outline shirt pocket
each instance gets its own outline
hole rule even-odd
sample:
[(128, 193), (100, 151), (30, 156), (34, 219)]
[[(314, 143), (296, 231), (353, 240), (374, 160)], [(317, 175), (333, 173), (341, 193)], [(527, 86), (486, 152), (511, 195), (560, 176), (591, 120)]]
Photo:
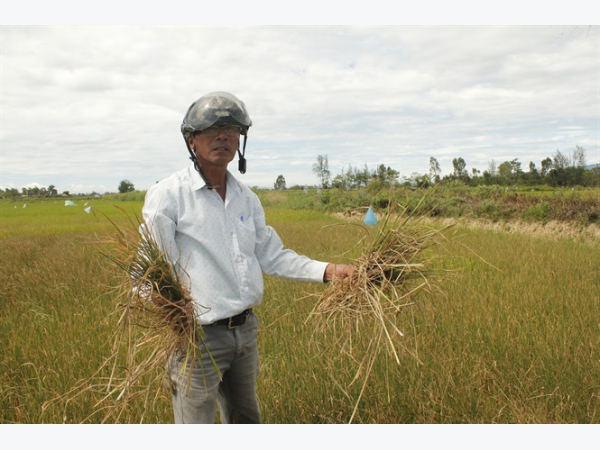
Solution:
[(236, 222), (236, 233), (238, 237), (238, 243), (241, 253), (246, 256), (250, 256), (254, 255), (255, 248), (256, 244), (256, 231), (253, 220), (250, 218), (246, 219), (244, 216), (244, 221), (240, 220)]

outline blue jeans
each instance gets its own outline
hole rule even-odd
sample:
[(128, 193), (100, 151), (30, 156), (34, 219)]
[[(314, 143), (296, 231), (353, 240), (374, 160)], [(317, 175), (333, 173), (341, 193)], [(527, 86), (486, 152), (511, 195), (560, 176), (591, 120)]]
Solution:
[(220, 325), (204, 327), (204, 340), (224, 379), (220, 380), (212, 362), (202, 346), (202, 365), (196, 363), (192, 369), (192, 377), (188, 392), (186, 383), (189, 366), (182, 372), (183, 356), (170, 363), (167, 376), (171, 378), (173, 389), (173, 406), (175, 423), (201, 423), (214, 424), (216, 416), (216, 404), (219, 408), (221, 423), (260, 423), (260, 411), (255, 388), (259, 370), (259, 361), (257, 344), (258, 318), (252, 313), (245, 324), (232, 329)]

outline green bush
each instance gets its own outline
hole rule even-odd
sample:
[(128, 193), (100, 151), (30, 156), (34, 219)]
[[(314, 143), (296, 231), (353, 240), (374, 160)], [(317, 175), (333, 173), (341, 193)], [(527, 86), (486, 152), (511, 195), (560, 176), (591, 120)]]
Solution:
[(544, 201), (540, 201), (539, 203), (530, 207), (524, 212), (523, 217), (527, 220), (536, 221), (540, 221), (545, 223), (549, 220), (552, 208), (548, 202)]
[(500, 209), (494, 201), (490, 200), (485, 200), (479, 210), (478, 215), (479, 217), (488, 218), (494, 221), (500, 220), (502, 214)]

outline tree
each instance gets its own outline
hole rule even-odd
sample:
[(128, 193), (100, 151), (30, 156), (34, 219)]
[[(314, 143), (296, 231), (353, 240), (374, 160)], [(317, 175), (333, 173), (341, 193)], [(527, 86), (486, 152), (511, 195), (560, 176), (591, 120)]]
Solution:
[(429, 163), (430, 167), (429, 174), (430, 180), (433, 182), (438, 182), (440, 181), (440, 177), (441, 169), (439, 163), (435, 157), (430, 157)]
[(328, 166), (328, 155), (318, 155), (317, 161), (313, 166), (313, 172), (319, 179), (322, 187), (326, 189), (329, 185), (331, 175)]
[(583, 184), (586, 186), (591, 186), (600, 187), (600, 167), (596, 166), (598, 167), (595, 167), (590, 170), (586, 170), (584, 174), (583, 180)]
[(425, 174), (420, 174), (416, 172), (412, 173), (409, 179), (413, 184), (420, 188), (429, 188), (431, 185), (431, 180), (429, 176)]
[(454, 171), (453, 175), (457, 178), (461, 179), (465, 179), (468, 178), (468, 173), (466, 170), (466, 164), (465, 160), (461, 157), (457, 158), (454, 158), (452, 161)]
[(529, 171), (524, 177), (525, 180), (527, 184), (535, 184), (539, 183), (540, 179), (540, 175), (538, 171), (534, 162), (530, 160), (529, 167)]
[(361, 187), (366, 187), (368, 183), (370, 176), (368, 167), (366, 163), (365, 162), (365, 166), (363, 170), (359, 170), (358, 168), (355, 169), (354, 174), (354, 179), (356, 187), (360, 188)]
[(518, 158), (516, 158), (511, 161), (510, 162), (512, 168), (512, 172), (515, 179), (518, 179), (523, 172), (522, 171), (521, 166), (521, 162), (518, 161)]
[(574, 168), (585, 168), (586, 164), (586, 149), (580, 146), (578, 144), (573, 152), (572, 163)]
[(487, 172), (488, 172), (490, 177), (492, 178), (497, 176), (498, 175), (496, 162), (492, 159), (488, 164), (488, 168)]
[(584, 184), (585, 180), (585, 164), (586, 162), (585, 149), (577, 145), (571, 158), (557, 150), (552, 159), (552, 169), (549, 173), (549, 184), (552, 186), (571, 186)]
[(347, 175), (344, 171), (344, 169), (342, 169), (342, 173), (335, 176), (333, 180), (332, 181), (332, 186), (333, 188), (342, 189), (346, 189), (349, 187), (348, 184), (348, 179)]
[(274, 189), (279, 190), (286, 190), (286, 181), (283, 175), (279, 175), (276, 180), (274, 184)]
[(553, 154), (553, 166), (556, 170), (565, 169), (570, 166), (571, 166), (571, 162), (569, 157), (566, 155), (560, 152), (560, 150), (557, 150), (555, 154), (554, 156)]
[(120, 182), (118, 189), (119, 193), (122, 193), (131, 192), (135, 190), (134, 184), (130, 181), (126, 179), (125, 179)]
[(531, 174), (535, 174), (537, 176), (538, 173), (536, 167), (535, 163), (532, 161), (530, 161), (529, 166), (529, 171)]
[(5, 192), (5, 196), (8, 198), (14, 198), (19, 196), (19, 192), (18, 189), (14, 188), (7, 188)]
[(548, 157), (541, 161), (541, 176), (543, 177), (547, 176), (553, 167), (553, 163), (551, 158)]
[(504, 162), (498, 166), (498, 175), (501, 180), (506, 182), (507, 184), (511, 182), (512, 178), (513, 170), (513, 166), (510, 161), (506, 161)]
[(493, 184), (494, 181), (492, 176), (490, 172), (488, 170), (484, 170), (483, 175), (483, 180), (485, 185), (489, 185)]
[(399, 173), (390, 167), (383, 164), (380, 164), (377, 168), (372, 177), (379, 179), (382, 185), (392, 186), (397, 179), (398, 179)]

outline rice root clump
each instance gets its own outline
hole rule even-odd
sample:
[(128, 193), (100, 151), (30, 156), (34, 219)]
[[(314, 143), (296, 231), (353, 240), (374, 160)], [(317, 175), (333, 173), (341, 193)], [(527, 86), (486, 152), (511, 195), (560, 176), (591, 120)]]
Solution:
[[(129, 419), (128, 408), (138, 409), (142, 406), (145, 413), (149, 402), (156, 402), (165, 392), (165, 372), (170, 359), (184, 355), (186, 366), (201, 364), (201, 352), (208, 352), (203, 340), (203, 331), (197, 320), (195, 303), (174, 267), (146, 227), (138, 220), (129, 231), (116, 226), (117, 234), (109, 239), (107, 250), (102, 251), (111, 263), (109, 269), (116, 273), (117, 285), (114, 289), (117, 302), (114, 312), (118, 318), (112, 342), (112, 351), (94, 375), (77, 383), (74, 387), (56, 401), (63, 401), (65, 406), (64, 421), (68, 421), (66, 405), (93, 401), (92, 413), (83, 421), (120, 423)], [(189, 377), (183, 381), (189, 387)]]
[[(394, 214), (389, 212), (373, 230), (375, 235), (362, 241), (362, 250), (353, 263), (355, 270), (350, 278), (335, 278), (318, 297), (310, 318), (321, 333), (315, 333), (319, 354), (327, 357), (325, 363), (331, 366), (327, 372), (331, 374), (340, 374), (343, 367), (353, 366), (356, 370), (354, 375), (350, 377), (352, 384), (362, 377), (363, 385), (355, 406), (355, 412), (377, 358), (383, 355), (385, 360), (400, 363), (402, 350), (419, 360), (417, 353), (403, 344), (402, 313), (407, 307), (417, 304), (423, 297), (436, 291), (441, 291), (439, 284), (447, 272), (441, 268), (439, 250), (443, 249), (443, 243), (448, 240), (448, 232), (454, 225), (447, 225), (441, 228), (426, 224), (415, 215), (406, 213)], [(339, 387), (344, 386), (342, 381), (334, 380)], [(348, 396), (349, 385), (342, 388)]]

